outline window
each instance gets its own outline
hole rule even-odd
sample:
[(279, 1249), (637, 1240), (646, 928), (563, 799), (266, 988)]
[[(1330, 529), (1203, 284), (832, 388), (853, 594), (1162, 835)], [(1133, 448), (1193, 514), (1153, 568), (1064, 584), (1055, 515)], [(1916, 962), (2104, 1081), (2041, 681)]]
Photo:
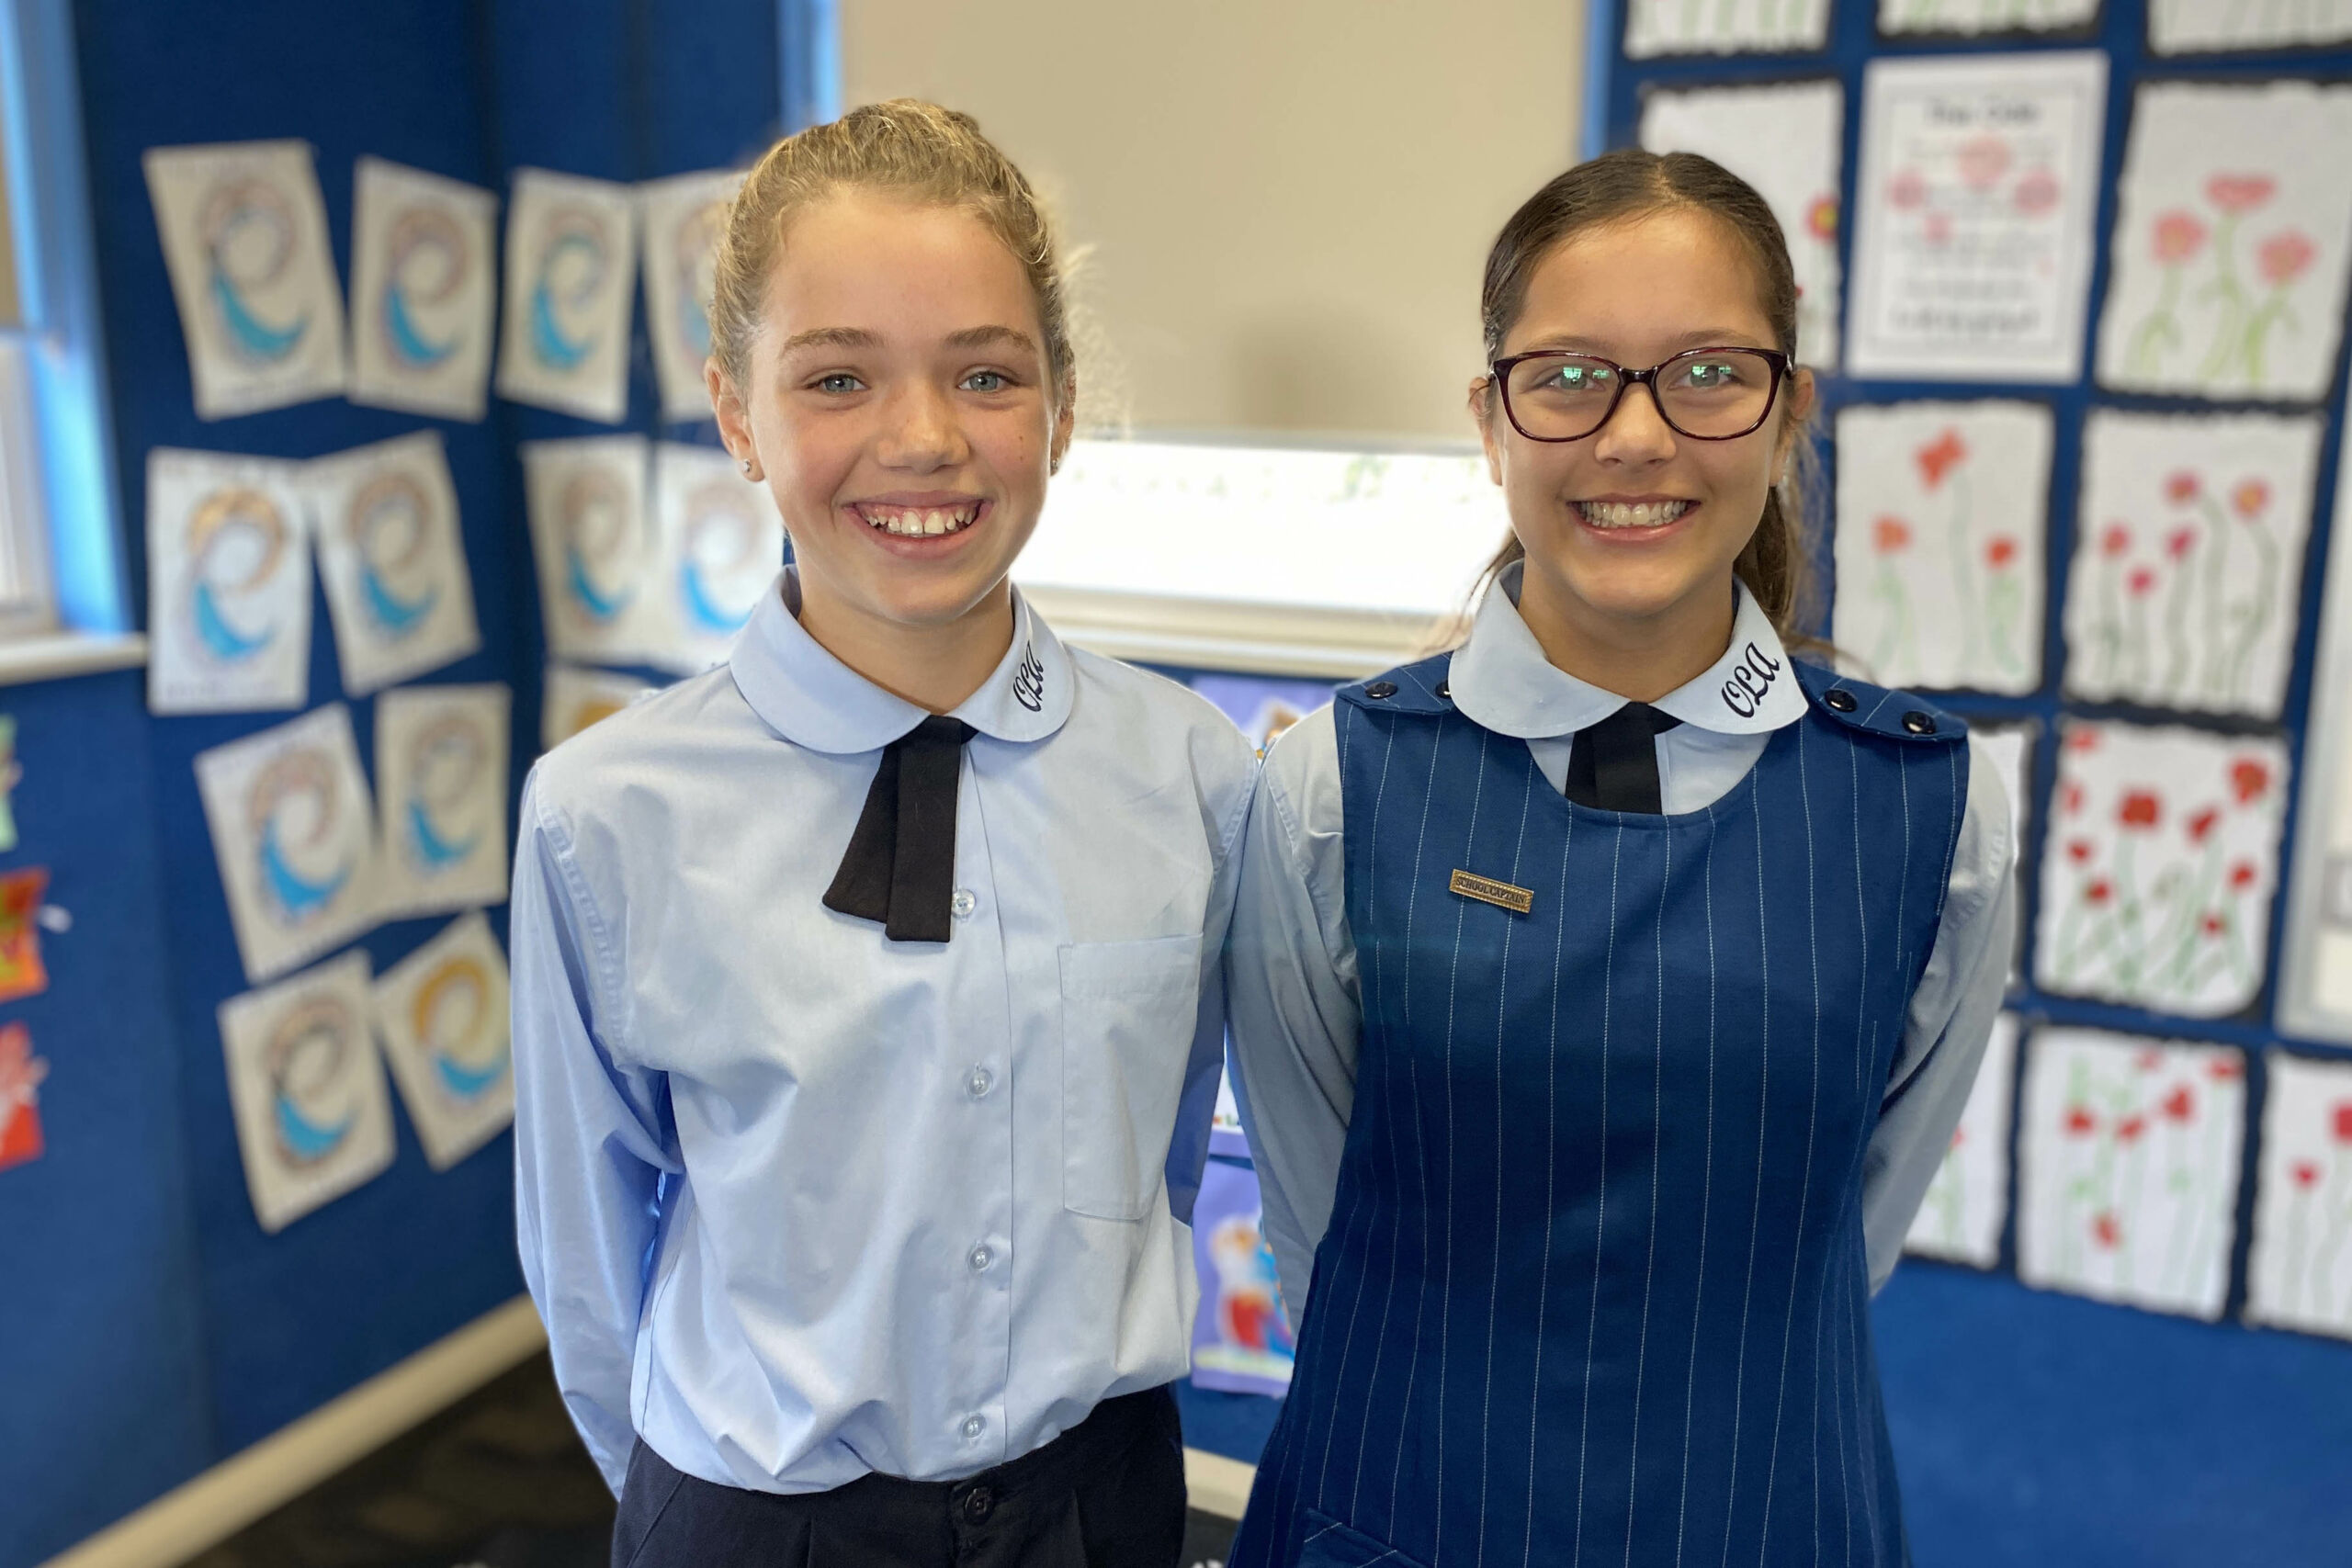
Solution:
[(50, 629), (56, 624), (46, 544), (46, 512), (40, 478), (36, 412), (21, 345), (0, 335), (0, 637)]

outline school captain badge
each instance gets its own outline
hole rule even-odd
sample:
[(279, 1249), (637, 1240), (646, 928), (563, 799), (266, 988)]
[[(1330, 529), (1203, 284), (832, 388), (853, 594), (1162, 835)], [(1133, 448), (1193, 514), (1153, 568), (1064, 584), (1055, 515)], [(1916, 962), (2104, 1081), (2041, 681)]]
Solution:
[(1452, 872), (1449, 883), (1450, 890), (1458, 895), (1494, 905), (1521, 915), (1531, 912), (1533, 896), (1532, 890), (1457, 869)]

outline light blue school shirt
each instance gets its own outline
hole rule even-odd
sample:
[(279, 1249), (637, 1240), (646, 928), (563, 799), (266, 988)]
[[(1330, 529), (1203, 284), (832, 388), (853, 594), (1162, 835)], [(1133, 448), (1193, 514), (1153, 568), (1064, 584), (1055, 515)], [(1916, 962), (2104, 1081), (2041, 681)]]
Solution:
[[(1269, 751), (1249, 827), (1227, 964), (1236, 1091), (1261, 1185), (1265, 1227), (1294, 1328), (1303, 1315), (1315, 1252), (1330, 1218), (1352, 1100), (1362, 1013), (1356, 951), (1346, 911), (1341, 787), (1334, 719), (1328, 706), (1292, 727)], [(1949, 1147), (2001, 1003), (2016, 940), (2015, 832), (1997, 764), (1979, 748), (1972, 750), (1965, 807), (1937, 938), (1911, 1005), (1863, 1171), (1862, 1213), (1872, 1287), (1892, 1274), (1911, 1221)], [(1682, 722), (1656, 738), (1664, 813), (1704, 811), (1743, 781), (1777, 729), (1802, 717), (1808, 707), (1769, 617), (1744, 585), (1738, 585), (1730, 642), (1713, 667), (1652, 705)], [(1524, 563), (1512, 564), (1486, 596), (1449, 673), (1454, 706), (1486, 729), (1523, 741), (1551, 788), (1563, 791), (1575, 733), (1613, 714), (1626, 700), (1554, 667), (1516, 608)]]
[(838, 661), (800, 627), (791, 572), (754, 614), (726, 666), (639, 702), (543, 757), (525, 788), (514, 893), (512, 951), (520, 1254), (568, 1408), (616, 1492), (636, 1436), (687, 1474), (779, 1494), (833, 1489), (872, 1472), (930, 1481), (960, 1478), (1042, 1447), (1109, 1397), (1163, 1384), (1185, 1372), (1196, 1286), (1188, 1222), (1204, 1156), (1226, 1022), (1219, 969), (1254, 769), (1250, 745), (1216, 709), (1179, 684), (1064, 646), (1017, 595), (1011, 649), (956, 716), (974, 728), (960, 773), (950, 942), (889, 942), (879, 925), (821, 907), (887, 744), (925, 716)]

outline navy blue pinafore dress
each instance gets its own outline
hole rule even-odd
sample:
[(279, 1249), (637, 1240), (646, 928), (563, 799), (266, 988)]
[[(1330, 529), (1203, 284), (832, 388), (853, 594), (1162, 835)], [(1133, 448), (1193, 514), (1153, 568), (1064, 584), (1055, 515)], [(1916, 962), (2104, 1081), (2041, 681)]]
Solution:
[[(1966, 797), (1968, 756), (1960, 722), (1915, 700), (1792, 662), (1809, 709), (1773, 735), (1748, 777), (1705, 811), (1657, 818), (1578, 807), (1548, 786), (1523, 742), (1486, 730), (1453, 708), (1442, 656), (1341, 691), (1336, 710), (1346, 830), (1346, 900), (1359, 956), (1363, 1022), (1353, 1104), (1331, 1222), (1317, 1251), (1293, 1387), (1263, 1459), (1232, 1562), (1351, 1568), (1905, 1563), (1907, 1553), (1871, 1347), (1860, 1196), (1864, 1164), (1912, 998), (1936, 934)], [(1487, 898), (1529, 895), (1524, 913), (1453, 890), (1457, 870), (1486, 880)]]

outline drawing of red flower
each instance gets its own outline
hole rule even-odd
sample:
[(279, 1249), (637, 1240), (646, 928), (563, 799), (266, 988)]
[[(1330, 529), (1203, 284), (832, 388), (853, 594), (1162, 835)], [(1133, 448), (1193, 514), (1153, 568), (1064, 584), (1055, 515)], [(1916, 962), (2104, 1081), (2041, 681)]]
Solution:
[(1986, 542), (1985, 554), (1989, 567), (1996, 570), (2010, 567), (2018, 554), (2018, 542), (2012, 536), (1999, 535), (1992, 537)]
[(2154, 226), (2154, 247), (2155, 257), (2162, 265), (2176, 265), (2191, 259), (2202, 247), (2208, 233), (2206, 225), (2191, 213), (2184, 209), (2174, 209), (2159, 215)]
[(1905, 520), (1891, 515), (1882, 515), (1875, 520), (1873, 525), (1873, 539), (1876, 549), (1883, 554), (1896, 553), (1909, 547), (1912, 537), (1911, 530)]
[(2187, 819), (2185, 826), (2190, 843), (2201, 844), (2218, 821), (2220, 814), (2218, 807), (2209, 806), (2199, 811)]
[(2258, 870), (2252, 861), (2240, 861), (2232, 869), (2229, 879), (2231, 887), (2242, 891), (2252, 886), (2257, 881)]
[(2225, 924), (2221, 915), (2210, 911), (2202, 918), (2201, 928), (2203, 934), (2210, 938), (2217, 938), (2222, 935), (2225, 928)]
[(2333, 1111), (2333, 1131), (2335, 1140), (2340, 1144), (2352, 1144), (2352, 1100), (2338, 1101)]
[(13, 1026), (0, 1031), (0, 1123), (5, 1123), (19, 1106), (33, 1106), (39, 1104), (38, 1089), (48, 1075), (49, 1064), (32, 1054), (30, 1035), (24, 1028)]
[(2233, 489), (2231, 498), (2233, 508), (2242, 518), (2252, 519), (2267, 508), (2271, 495), (2270, 486), (2263, 479), (2251, 478), (2243, 481)]
[(1888, 196), (1889, 204), (1898, 209), (1914, 209), (1924, 204), (1928, 195), (1928, 187), (1924, 176), (1915, 168), (1906, 166), (1896, 173), (1890, 181)]
[(2135, 596), (2144, 596), (2155, 587), (2156, 578), (2154, 569), (2146, 566), (2141, 566), (2133, 570), (2127, 577), (2126, 583), (2129, 592)]
[(2068, 843), (2066, 850), (2069, 858), (2077, 864), (2087, 863), (2094, 852), (2094, 846), (2089, 840), (2076, 839)]
[(2168, 1119), (2177, 1122), (2186, 1123), (2193, 1118), (2195, 1111), (2195, 1096), (2189, 1086), (2184, 1084), (2176, 1087), (2161, 1104), (2160, 1111)]
[(1825, 243), (1834, 242), (1838, 236), (1839, 211), (1838, 197), (1834, 194), (1825, 194), (1815, 197), (1807, 209), (1806, 226), (1815, 238)]
[(2134, 1057), (2135, 1067), (2143, 1074), (2155, 1071), (2162, 1066), (2163, 1055), (2161, 1051), (2153, 1046), (2139, 1051)]
[(2068, 782), (2064, 792), (2063, 808), (2068, 815), (2080, 814), (2086, 796), (2084, 786), (2077, 782)]
[(1963, 1143), (1965, 1134), (1964, 1127), (1955, 1126), (1950, 1146), (1956, 1149)]
[(2268, 769), (2259, 761), (2251, 758), (2240, 760), (2232, 765), (2230, 776), (2237, 800), (2242, 805), (2250, 803), (2267, 791), (2269, 781)]
[(2059, 183), (2046, 167), (2037, 167), (2021, 175), (2012, 191), (2012, 201), (2018, 212), (2029, 217), (2041, 217), (2055, 209), (2060, 203), (2061, 192)]
[(2266, 239), (2257, 249), (2257, 263), (2264, 278), (2275, 287), (2284, 287), (2303, 274), (2316, 258), (2317, 247), (2311, 238), (2299, 231), (2286, 230)]
[(2130, 529), (2121, 522), (2110, 522), (2101, 533), (2100, 547), (2103, 554), (2109, 558), (2120, 557), (2130, 549), (2132, 536)]
[(2065, 1116), (2064, 1130), (2069, 1136), (2081, 1136), (2088, 1134), (2096, 1130), (2096, 1119), (2087, 1108), (2078, 1104), (2070, 1107)]
[(1955, 427), (1946, 427), (1933, 442), (1915, 450), (1915, 457), (1928, 490), (1937, 489), (1950, 469), (1967, 457), (1966, 445)]
[(2065, 730), (2064, 744), (2068, 750), (2085, 753), (2094, 750), (2099, 745), (2098, 731), (2093, 727), (2086, 725), (2069, 725)]
[(2091, 1223), (2091, 1232), (2094, 1241), (2103, 1249), (2113, 1249), (2120, 1244), (2121, 1224), (2113, 1211), (2105, 1211), (2095, 1216)]
[(2226, 213), (2236, 216), (2257, 209), (2268, 200), (2276, 191), (2276, 180), (2267, 175), (2219, 174), (2210, 177), (2205, 193), (2213, 205)]
[(1962, 146), (1957, 154), (1959, 171), (1963, 181), (1973, 188), (1980, 191), (1991, 188), (2007, 172), (2012, 160), (2011, 149), (2006, 137), (1988, 133), (1974, 138)]
[(2243, 1076), (2243, 1066), (2234, 1055), (2223, 1055), (2213, 1059), (2208, 1066), (2208, 1076), (2216, 1081), (2232, 1081)]
[(2165, 489), (2166, 500), (2177, 506), (2195, 502), (2201, 491), (2201, 479), (2193, 470), (2179, 470), (2169, 476), (2165, 481)]
[(2106, 878), (2099, 878), (2088, 884), (2084, 892), (2086, 901), (2094, 906), (2103, 906), (2109, 900), (2112, 891), (2110, 883)]
[(2319, 1166), (2312, 1161), (2298, 1161), (2290, 1169), (2294, 1181), (2299, 1188), (2308, 1190), (2316, 1184), (2321, 1173)]
[(2154, 791), (2133, 790), (2126, 792), (2119, 807), (2118, 819), (2120, 825), (2128, 829), (2149, 829), (2157, 827), (2161, 815), (2161, 800)]
[(2115, 1134), (2119, 1143), (2127, 1145), (2137, 1140), (2145, 1130), (2145, 1120), (2143, 1116), (2133, 1115), (2116, 1123)]
[(2166, 547), (2168, 555), (2176, 561), (2183, 559), (2196, 544), (2197, 533), (2193, 527), (2183, 526), (2174, 530), (2167, 536)]

